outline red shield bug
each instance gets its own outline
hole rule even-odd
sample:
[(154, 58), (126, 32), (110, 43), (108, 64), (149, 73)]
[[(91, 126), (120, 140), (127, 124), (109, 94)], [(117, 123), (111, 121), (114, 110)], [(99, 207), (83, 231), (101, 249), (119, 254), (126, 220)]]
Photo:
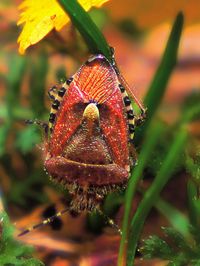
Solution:
[[(49, 96), (53, 100), (48, 125), (44, 125), (46, 130), (45, 151), (45, 159), (44, 166), (47, 172), (54, 181), (62, 184), (68, 188), (69, 192), (72, 196), (72, 200), (68, 209), (79, 213), (84, 210), (91, 211), (96, 209), (100, 209), (100, 205), (105, 196), (109, 192), (125, 188), (130, 174), (130, 170), (135, 162), (135, 158), (132, 145), (132, 141), (134, 136), (135, 125), (144, 118), (144, 109), (135, 98), (142, 112), (139, 118), (134, 114), (130, 99), (126, 91), (126, 85), (115, 64), (108, 61), (103, 55), (99, 54), (89, 58), (72, 77), (62, 84), (61, 88), (57, 90), (54, 86), (49, 92)], [(61, 216), (60, 212), (55, 216)]]

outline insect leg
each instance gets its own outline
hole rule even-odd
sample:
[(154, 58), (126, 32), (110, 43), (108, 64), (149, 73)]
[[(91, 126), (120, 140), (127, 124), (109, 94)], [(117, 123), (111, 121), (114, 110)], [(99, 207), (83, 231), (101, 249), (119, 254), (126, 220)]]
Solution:
[(37, 125), (44, 130), (45, 136), (46, 138), (48, 135), (48, 131), (49, 127), (47, 123), (43, 121), (37, 120), (25, 120), (25, 123), (31, 125), (32, 124)]
[(18, 235), (19, 237), (24, 235), (30, 232), (35, 229), (39, 228), (51, 223), (52, 222), (57, 218), (61, 216), (63, 214), (69, 211), (69, 207), (66, 207), (68, 208), (64, 209), (61, 211), (50, 217), (49, 217), (41, 222), (32, 226), (32, 227), (26, 229), (19, 234)]
[(109, 217), (99, 209), (98, 210), (98, 211), (103, 217), (108, 225), (109, 225), (113, 228), (121, 235), (122, 235), (122, 232), (118, 225), (114, 222), (114, 220)]
[(135, 117), (135, 125), (138, 126), (139, 126), (145, 121), (147, 113), (147, 109), (145, 109), (141, 111), (141, 114)]

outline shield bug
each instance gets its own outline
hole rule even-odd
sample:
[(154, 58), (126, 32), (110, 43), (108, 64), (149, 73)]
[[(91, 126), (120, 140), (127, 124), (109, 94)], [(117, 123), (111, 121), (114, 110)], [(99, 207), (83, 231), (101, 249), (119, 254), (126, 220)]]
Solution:
[(91, 211), (100, 209), (101, 203), (108, 192), (115, 191), (126, 187), (127, 182), (130, 175), (130, 169), (134, 165), (135, 161), (132, 142), (134, 135), (135, 125), (144, 118), (144, 110), (140, 104), (142, 112), (140, 117), (135, 116), (130, 99), (126, 91), (125, 84), (123, 79), (114, 63), (110, 63), (102, 53), (89, 58), (72, 77), (62, 84), (60, 89), (53, 88), (49, 91), (49, 95), (53, 102), (50, 110), (49, 123), (46, 127), (45, 154), (45, 159), (44, 166), (53, 181), (60, 183), (68, 189), (72, 197), (69, 209), (78, 213), (84, 210)]
[(85, 210), (91, 211), (97, 208), (107, 193), (125, 187), (130, 174), (130, 170), (135, 161), (134, 155), (131, 151), (131, 141), (134, 135), (135, 123), (136, 118), (134, 114), (130, 99), (122, 83), (114, 65), (109, 62), (103, 55), (99, 54), (91, 57), (81, 67), (74, 76), (65, 82), (61, 88), (56, 93), (50, 94), (53, 99), (52, 107), (50, 113), (49, 124), (50, 134), (46, 142), (45, 149), (45, 161), (44, 165), (46, 170), (54, 181), (61, 183), (67, 187), (72, 195), (72, 200), (70, 208), (78, 212)]

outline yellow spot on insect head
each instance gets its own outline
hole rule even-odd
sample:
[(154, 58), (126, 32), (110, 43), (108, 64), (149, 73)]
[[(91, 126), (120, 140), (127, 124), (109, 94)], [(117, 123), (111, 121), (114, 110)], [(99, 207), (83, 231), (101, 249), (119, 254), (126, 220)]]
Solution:
[[(64, 11), (56, 0), (24, 0), (18, 8), (22, 11), (19, 18), (18, 25), (24, 24), (22, 31), (18, 39), (19, 47), (19, 53), (24, 54), (26, 49), (30, 46), (38, 42), (43, 38), (53, 29), (57, 31), (61, 30), (63, 26), (69, 23), (70, 19)], [(99, 7), (103, 4), (109, 0), (77, 0), (87, 12), (91, 7)]]
[(99, 119), (99, 111), (97, 107), (94, 103), (90, 103), (85, 109), (83, 115), (83, 117), (87, 119), (88, 120), (94, 121)]

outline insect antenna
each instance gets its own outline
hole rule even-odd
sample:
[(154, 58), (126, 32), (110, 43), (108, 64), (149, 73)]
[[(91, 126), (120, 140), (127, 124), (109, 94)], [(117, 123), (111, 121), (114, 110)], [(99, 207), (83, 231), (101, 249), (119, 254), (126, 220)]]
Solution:
[(112, 63), (116, 73), (121, 83), (123, 84), (127, 91), (131, 96), (134, 100), (136, 104), (137, 104), (141, 111), (141, 116), (144, 116), (145, 119), (146, 109), (133, 92), (126, 80), (122, 75), (120, 70), (119, 69), (119, 68), (115, 60), (114, 53), (114, 48), (112, 47), (110, 47), (112, 56)]
[(22, 236), (34, 230), (35, 229), (37, 229), (51, 223), (52, 222), (57, 218), (64, 214), (65, 213), (69, 211), (69, 207), (66, 208), (62, 210), (63, 211), (58, 212), (54, 215), (50, 217), (49, 217), (41, 222), (32, 226), (32, 227), (26, 229), (20, 233), (19, 232), (18, 237)]

